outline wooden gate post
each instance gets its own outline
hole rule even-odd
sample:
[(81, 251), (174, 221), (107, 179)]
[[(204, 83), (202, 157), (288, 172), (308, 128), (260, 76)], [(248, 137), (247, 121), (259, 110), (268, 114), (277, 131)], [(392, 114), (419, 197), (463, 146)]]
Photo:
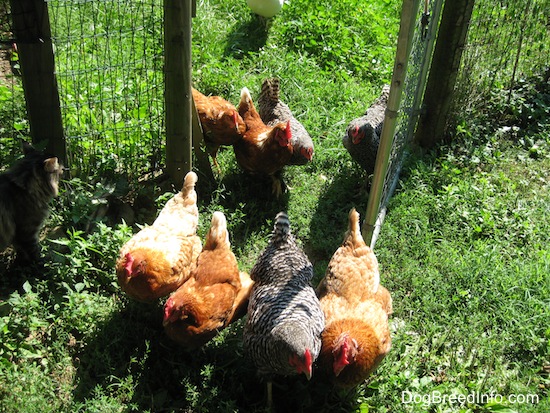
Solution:
[(67, 166), (66, 151), (66, 144), (63, 131), (61, 112), (56, 77), (47, 3), (43, 0), (10, 0), (11, 11), (13, 22), (13, 29), (18, 49), (24, 92), (32, 139), (35, 144), (46, 142), (45, 148), (56, 156)]
[(423, 112), (419, 120), (414, 140), (424, 148), (431, 148), (443, 138), (454, 89), (464, 47), (475, 0), (454, 0), (445, 2), (440, 25), (424, 98)]
[(191, 32), (193, 9), (193, 0), (164, 0), (165, 69), (165, 105), (166, 127), (166, 163), (168, 175), (176, 186), (182, 184), (185, 174), (192, 169), (192, 105), (191, 82)]

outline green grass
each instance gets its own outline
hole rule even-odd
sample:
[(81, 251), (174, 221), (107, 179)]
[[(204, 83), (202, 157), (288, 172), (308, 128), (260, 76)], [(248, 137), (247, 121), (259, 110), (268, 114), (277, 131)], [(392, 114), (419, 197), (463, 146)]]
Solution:
[[(550, 154), (549, 127), (544, 108), (549, 109), (548, 92), (535, 89), (533, 81), (516, 90), (512, 106), (502, 106), (506, 93), (499, 90), (487, 113), (460, 122), (452, 145), (427, 155), (409, 157), (376, 246), (383, 281), (395, 301), (391, 321), (393, 348), (369, 382), (349, 392), (338, 392), (315, 373), (310, 383), (302, 377), (276, 380), (274, 390), (276, 411), (331, 412), (545, 412), (549, 410), (550, 266)], [(114, 264), (119, 248), (135, 229), (112, 218), (113, 199), (132, 198), (137, 224), (148, 223), (168, 196), (166, 187), (138, 184), (115, 172), (118, 160), (116, 156), (99, 158), (93, 174), (66, 182), (46, 227), (66, 230), (43, 241), (43, 253), (48, 259), (44, 272), (13, 271), (0, 278), (0, 412), (260, 412), (265, 408), (265, 389), (242, 350), (242, 320), (224, 331), (201, 350), (187, 354), (165, 336), (162, 329), (162, 305), (145, 305), (130, 301), (115, 284)], [(226, 213), (232, 242), (242, 270), (250, 270), (267, 241), (275, 214), (284, 208), (290, 215), (294, 232), (314, 264), (315, 282), (320, 279), (345, 230), (348, 210), (354, 205), (364, 215), (367, 199), (363, 175), (339, 142), (349, 120), (363, 113), (389, 75), (397, 26), (398, 2), (380, 1), (367, 11), (355, 0), (340, 2), (293, 0), (267, 29), (236, 2), (198, 0), (193, 49), (195, 85), (204, 92), (219, 94), (237, 103), (241, 87), (246, 86), (256, 95), (265, 76), (280, 76), (283, 96), (313, 137), (317, 152), (311, 165), (286, 168), (285, 179), (292, 189), (284, 199), (275, 202), (237, 168), (231, 149), (221, 151), (222, 178), (212, 187), (199, 179), (200, 234), (204, 239), (213, 210)], [(487, 398), (466, 403), (402, 403), (402, 396), (465, 397), (476, 393)], [(538, 396), (538, 403), (508, 403), (506, 397)], [(10, 263), (9, 253), (0, 257), (1, 272)], [(379, 67), (362, 66), (363, 61), (376, 58)], [(315, 36), (323, 36), (326, 51)], [(500, 115), (490, 119), (491, 107)], [(509, 134), (503, 126), (516, 126)]]

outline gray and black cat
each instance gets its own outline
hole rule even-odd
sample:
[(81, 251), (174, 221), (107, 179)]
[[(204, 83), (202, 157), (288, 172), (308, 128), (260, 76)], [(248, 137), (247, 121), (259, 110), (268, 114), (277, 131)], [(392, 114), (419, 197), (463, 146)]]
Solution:
[(12, 244), (17, 254), (17, 261), (21, 263), (35, 263), (40, 261), (39, 232), (49, 212), (49, 203), (58, 193), (59, 181), (64, 169), (57, 157), (35, 149), (32, 145), (23, 142), (24, 157), (18, 161), (8, 170), (0, 175), (0, 252)]

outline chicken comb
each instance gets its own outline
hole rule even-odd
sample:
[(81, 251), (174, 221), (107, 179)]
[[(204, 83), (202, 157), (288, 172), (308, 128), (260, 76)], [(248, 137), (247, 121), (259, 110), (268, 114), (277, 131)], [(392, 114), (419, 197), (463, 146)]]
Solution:
[(134, 260), (131, 254), (129, 253), (128, 252), (125, 256), (126, 262), (124, 266), (124, 268), (127, 277), (131, 277), (132, 275), (132, 268), (134, 261)]
[(163, 322), (166, 323), (169, 319), (171, 317), (174, 306), (174, 303), (172, 297), (170, 297), (166, 302), (164, 308), (164, 315)]
[(286, 123), (285, 136), (289, 143), (291, 142), (292, 134), (290, 122), (290, 118)]

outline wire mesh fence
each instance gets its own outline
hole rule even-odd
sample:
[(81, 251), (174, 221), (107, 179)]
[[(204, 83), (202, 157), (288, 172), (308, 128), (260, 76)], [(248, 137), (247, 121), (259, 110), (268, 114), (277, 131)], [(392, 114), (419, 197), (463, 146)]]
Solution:
[(131, 175), (158, 168), (163, 159), (164, 104), (163, 99), (163, 15), (162, 0), (114, 0), (108, 1), (86, 0), (49, 0), (48, 4), (55, 55), (57, 77), (65, 135), (67, 140), (67, 156), (72, 169), (79, 174), (86, 174), (111, 171), (123, 171)]
[[(158, 168), (164, 163), (163, 38), (163, 15), (162, 0), (47, 0), (55, 55), (56, 72), (69, 162), (76, 175), (114, 171), (135, 174)], [(550, 0), (477, 0), (456, 88), (455, 106), (465, 113), (482, 110), (488, 93), (495, 88), (510, 89), (520, 78), (541, 72), (547, 66), (550, 53), (548, 9)], [(431, 43), (436, 38), (438, 15), (444, 0), (425, 0), (420, 4), (402, 103), (383, 200), (385, 206), (397, 181), (399, 165), (412, 136), (421, 105), (425, 76), (428, 69)], [(11, 75), (0, 79), (1, 116), (0, 145), (16, 147), (13, 137), (30, 135), (21, 101), (21, 87)], [(13, 53), (10, 33), (8, 0), (0, 0), (2, 53)]]
[(17, 77), (18, 72), (17, 52), (11, 29), (9, 0), (0, 0), (0, 167), (9, 164), (21, 154), (21, 148), (17, 145), (13, 145), (14, 139), (19, 136), (28, 136), (28, 124), (26, 120), (25, 103), (22, 87)]
[(543, 73), (550, 66), (550, 20), (548, 12), (550, 5), (550, 0), (501, 0), (496, 2), (488, 0), (477, 0), (474, 7), (468, 38), (464, 51), (454, 99), (454, 112), (462, 112), (467, 116), (484, 111), (491, 93), (504, 91), (504, 95), (509, 94), (519, 80)]
[[(489, 95), (503, 92), (508, 95), (508, 105), (511, 92), (518, 80), (548, 71), (550, 51), (550, 23), (547, 12), (550, 8), (550, 0), (504, 0), (497, 2), (478, 0), (475, 5), (453, 97), (452, 123), (473, 113), (484, 111)], [(398, 183), (400, 169), (412, 143), (416, 125), (422, 109), (422, 98), (430, 65), (434, 42), (437, 36), (441, 11), (444, 6), (444, 0), (421, 1), (416, 20), (417, 24), (411, 42), (411, 48), (400, 108), (400, 115), (396, 125), (390, 157), (379, 208), (379, 214), (372, 243), (373, 246), (389, 201)]]
[(435, 40), (439, 24), (440, 13), (444, 0), (429, 1), (420, 2), (416, 15), (412, 16), (414, 23), (412, 35), (408, 40), (410, 52), (408, 60), (399, 113), (395, 128), (392, 145), (380, 200), (377, 210), (378, 216), (373, 235), (370, 241), (371, 247), (375, 245), (385, 214), (388, 203), (398, 183), (401, 168), (411, 146), (415, 127), (420, 114), (421, 106)]

